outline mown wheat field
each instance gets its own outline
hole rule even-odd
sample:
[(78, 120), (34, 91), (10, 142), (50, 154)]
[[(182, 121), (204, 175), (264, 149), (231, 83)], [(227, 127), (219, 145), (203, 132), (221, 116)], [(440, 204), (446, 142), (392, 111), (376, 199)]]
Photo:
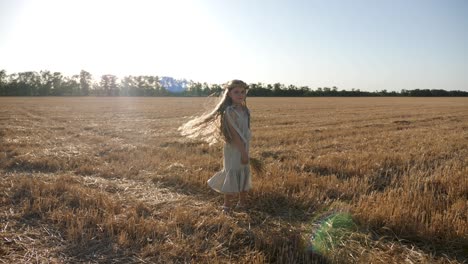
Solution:
[[(25, 98), (0, 98), (0, 263), (7, 263), (381, 263), (466, 263), (468, 253), (468, 98), (248, 98), (248, 104), (252, 113), (252, 134), (251, 155), (263, 161), (265, 174), (253, 175), (254, 190), (249, 193), (249, 209), (225, 215), (220, 212), (222, 197), (207, 187), (206, 182), (222, 165), (222, 146), (187, 140), (179, 135), (177, 128), (192, 116), (206, 110), (208, 99), (204, 98)], [(354, 227), (338, 236), (326, 235), (326, 249), (316, 250), (317, 233), (331, 215), (345, 213), (351, 216)]]

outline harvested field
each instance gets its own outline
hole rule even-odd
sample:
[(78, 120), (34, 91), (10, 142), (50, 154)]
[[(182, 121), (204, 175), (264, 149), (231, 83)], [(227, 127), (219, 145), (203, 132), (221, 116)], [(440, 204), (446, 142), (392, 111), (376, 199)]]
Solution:
[[(74, 262), (109, 263), (466, 263), (468, 250), (468, 98), (248, 98), (252, 114), (252, 156), (264, 161), (265, 174), (253, 176), (254, 190), (249, 193), (249, 209), (224, 216), (219, 209), (223, 197), (208, 188), (206, 182), (222, 165), (222, 146), (187, 140), (179, 135), (177, 128), (192, 116), (205, 110), (207, 98), (181, 98), (3, 97), (0, 102), (0, 263), (51, 263)], [(346, 214), (347, 227), (337, 225), (339, 232), (323, 229), (335, 215)], [(318, 234), (327, 238), (319, 246)]]

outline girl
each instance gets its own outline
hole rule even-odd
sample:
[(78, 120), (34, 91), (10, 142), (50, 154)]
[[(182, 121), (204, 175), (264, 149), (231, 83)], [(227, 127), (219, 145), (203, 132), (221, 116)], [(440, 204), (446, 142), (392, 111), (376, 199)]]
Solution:
[(240, 80), (232, 80), (225, 85), (225, 89), (220, 101), (213, 111), (207, 114), (192, 120), (181, 127), (182, 134), (191, 138), (199, 137), (211, 143), (217, 140), (216, 134), (220, 136), (224, 141), (223, 158), (223, 169), (208, 180), (208, 185), (214, 190), (224, 194), (224, 204), (222, 208), (224, 213), (229, 213), (232, 207), (231, 198), (237, 193), (239, 198), (237, 208), (241, 209), (245, 208), (246, 192), (252, 187), (249, 163), (249, 144), (251, 136), (250, 129), (250, 112), (246, 104), (246, 96), (248, 88), (247, 84)]

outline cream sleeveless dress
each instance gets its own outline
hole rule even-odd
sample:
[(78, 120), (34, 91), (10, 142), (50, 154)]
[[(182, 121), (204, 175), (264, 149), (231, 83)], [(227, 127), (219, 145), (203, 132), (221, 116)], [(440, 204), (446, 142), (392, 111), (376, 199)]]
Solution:
[[(211, 178), (207, 182), (210, 187), (214, 190), (221, 193), (237, 193), (251, 189), (252, 187), (250, 168), (249, 164), (241, 164), (241, 153), (235, 146), (225, 142), (223, 150), (224, 157), (223, 164), (223, 170), (219, 171)], [(251, 136), (249, 125), (249, 118), (246, 111), (241, 112), (236, 110), (231, 106), (227, 106), (225, 114), (225, 122), (229, 122), (238, 134), (245, 145), (248, 154), (249, 152), (249, 144)]]

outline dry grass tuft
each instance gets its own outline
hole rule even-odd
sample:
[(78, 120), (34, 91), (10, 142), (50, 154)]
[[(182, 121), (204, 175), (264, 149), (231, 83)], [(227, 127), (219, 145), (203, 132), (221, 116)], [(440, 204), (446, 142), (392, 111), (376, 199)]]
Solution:
[(252, 169), (255, 174), (260, 177), (264, 175), (265, 171), (265, 169), (264, 162), (258, 158), (250, 157), (249, 161)]

